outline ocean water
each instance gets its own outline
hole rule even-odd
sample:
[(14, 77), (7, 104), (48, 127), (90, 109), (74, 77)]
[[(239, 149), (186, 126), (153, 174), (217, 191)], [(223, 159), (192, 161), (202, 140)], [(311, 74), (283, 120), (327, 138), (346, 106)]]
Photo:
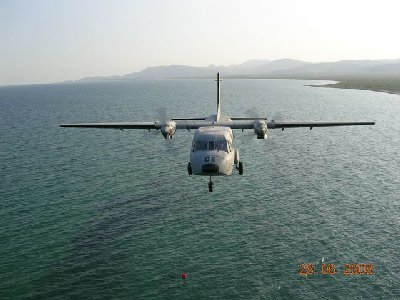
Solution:
[[(270, 130), (268, 140), (257, 140), (251, 131), (235, 131), (235, 142), (244, 163), (244, 174), (214, 178), (215, 192), (209, 193), (207, 187), (208, 177), (187, 176), (187, 165), (193, 132), (178, 131), (172, 141), (164, 140), (158, 131), (59, 128), (60, 123), (75, 122), (148, 121), (168, 117), (204, 117), (215, 113), (216, 88), (213, 80), (164, 80), (148, 81), (0, 87), (0, 299), (319, 299), (400, 299), (400, 96), (376, 92), (308, 87), (309, 81), (289, 80), (223, 80), (221, 88), (223, 112), (231, 116), (265, 116), (279, 120), (374, 120), (376, 126)], [(373, 273), (346, 275), (346, 264), (368, 264), (373, 267)], [(322, 264), (335, 264), (335, 274), (321, 274)], [(313, 266), (316, 273), (305, 276), (301, 264)], [(189, 274), (186, 280), (179, 278), (182, 272)]]

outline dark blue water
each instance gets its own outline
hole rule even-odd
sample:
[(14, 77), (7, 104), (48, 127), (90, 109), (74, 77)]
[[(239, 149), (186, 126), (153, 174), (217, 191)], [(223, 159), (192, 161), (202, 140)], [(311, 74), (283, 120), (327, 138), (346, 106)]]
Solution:
[[(192, 133), (179, 130), (172, 141), (165, 141), (159, 132), (58, 128), (59, 124), (71, 122), (143, 121), (171, 117), (202, 117), (215, 113), (215, 82), (206, 80), (168, 80), (57, 85), (0, 87), (0, 299), (128, 298), (133, 299), (317, 299), (400, 299), (399, 231), (400, 221), (400, 96), (364, 91), (317, 88), (304, 86), (308, 81), (280, 80), (224, 80), (222, 87), (223, 112), (232, 116), (263, 116), (283, 120), (375, 120), (377, 125), (360, 127), (271, 130), (268, 140), (257, 140), (252, 132), (235, 132), (235, 141), (244, 162), (244, 176), (215, 177), (215, 193), (208, 193), (206, 177), (187, 176), (187, 169)], [(334, 275), (313, 274), (300, 276), (302, 263), (312, 264), (320, 274), (322, 264), (335, 264), (337, 271)], [(373, 274), (344, 275), (345, 264), (372, 264)], [(182, 272), (189, 273), (185, 282), (179, 277)]]

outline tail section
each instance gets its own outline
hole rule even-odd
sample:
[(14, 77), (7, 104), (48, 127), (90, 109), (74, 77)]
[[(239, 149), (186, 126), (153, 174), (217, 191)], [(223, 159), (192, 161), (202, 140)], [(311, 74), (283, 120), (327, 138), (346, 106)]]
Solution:
[(221, 107), (220, 94), (220, 81), (223, 81), (221, 80), (220, 80), (219, 73), (217, 73), (217, 81), (216, 79), (217, 83), (217, 110), (216, 121), (218, 122), (220, 118), (221, 114), (221, 110), (220, 105)]

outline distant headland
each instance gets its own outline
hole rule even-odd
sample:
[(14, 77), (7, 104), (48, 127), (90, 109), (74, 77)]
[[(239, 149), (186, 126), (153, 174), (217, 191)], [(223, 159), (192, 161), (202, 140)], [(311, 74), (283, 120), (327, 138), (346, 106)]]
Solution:
[(364, 60), (346, 60), (334, 62), (313, 63), (291, 59), (281, 59), (279, 60), (250, 60), (241, 64), (226, 66), (220, 66), (210, 65), (206, 67), (197, 67), (182, 65), (176, 65), (149, 67), (141, 71), (119, 76), (101, 77), (90, 77), (81, 79), (76, 82), (118, 81), (123, 80), (148, 79), (185, 79), (214, 78), (217, 72), (222, 73), (224, 78), (257, 79), (296, 79), (319, 80), (330, 80), (338, 82), (324, 85), (324, 87), (329, 87), (349, 89), (361, 89), (391, 93), (400, 94), (400, 59)]

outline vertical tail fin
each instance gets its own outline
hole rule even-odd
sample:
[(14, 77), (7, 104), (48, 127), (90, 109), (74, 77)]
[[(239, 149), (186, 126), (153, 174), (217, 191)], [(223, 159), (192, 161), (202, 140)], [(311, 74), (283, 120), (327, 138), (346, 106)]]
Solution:
[(220, 81), (223, 81), (221, 80), (220, 80), (219, 73), (217, 73), (217, 81), (216, 79), (217, 83), (217, 110), (216, 121), (218, 122), (220, 118), (221, 112), (220, 105), (221, 107), (220, 94)]

